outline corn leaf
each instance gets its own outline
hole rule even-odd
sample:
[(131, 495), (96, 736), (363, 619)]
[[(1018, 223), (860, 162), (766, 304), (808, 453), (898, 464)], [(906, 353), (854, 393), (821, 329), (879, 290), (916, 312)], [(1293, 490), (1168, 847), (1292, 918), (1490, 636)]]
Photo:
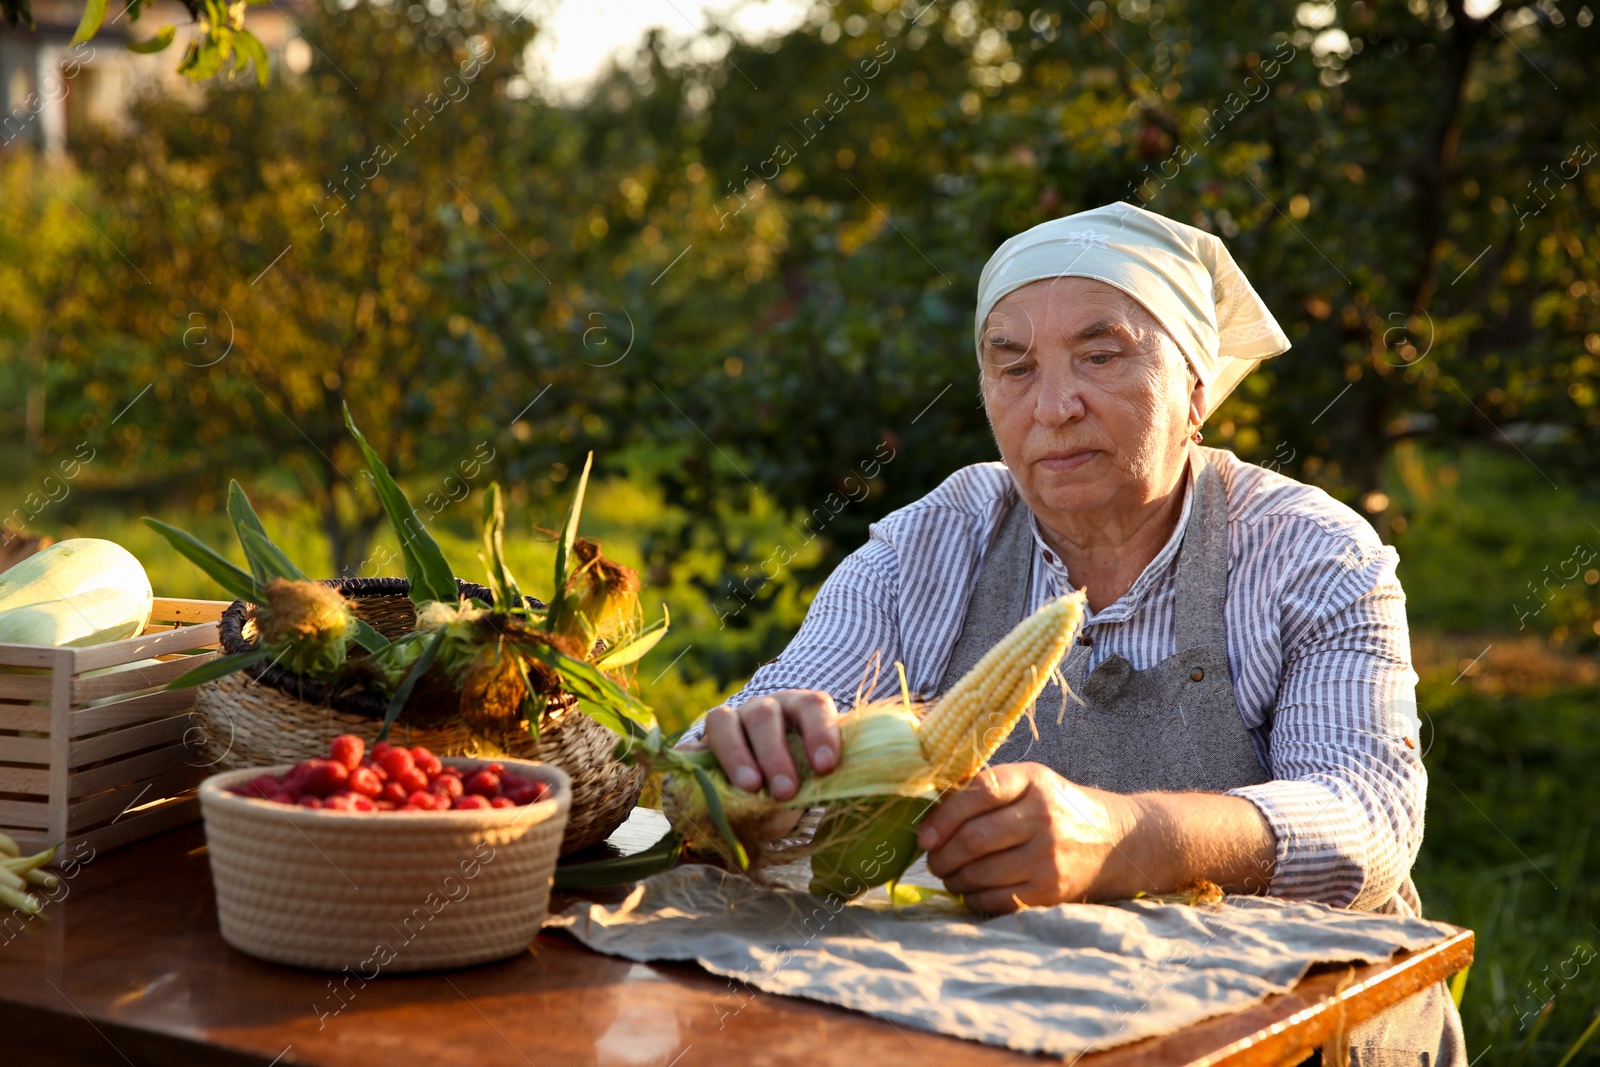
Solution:
[(579, 699), (581, 710), (603, 726), (625, 737), (635, 737), (639, 730), (648, 730), (655, 726), (655, 717), (648, 707), (604, 675), (593, 665), (573, 658), (545, 645), (524, 643), (519, 645), (524, 654), (539, 660), (559, 673), (566, 689)]
[(346, 403), (344, 410), (346, 424), (362, 451), (369, 468), (365, 473), (374, 486), (399, 542), (406, 565), (406, 575), (410, 584), (410, 598), (418, 606), (435, 601), (457, 604), (459, 595), (454, 576), (437, 543), (430, 535), (385, 465), (357, 427)]
[(358, 618), (355, 621), (355, 633), (351, 639), (356, 645), (369, 652), (376, 652), (390, 644), (390, 641), (365, 621)]
[(662, 603), (663, 615), (661, 620), (639, 632), (632, 640), (607, 650), (593, 662), (599, 670), (611, 670), (634, 663), (650, 651), (665, 635), (670, 623), (667, 605)]
[(646, 849), (631, 855), (583, 863), (557, 866), (552, 888), (564, 891), (631, 884), (644, 878), (671, 869), (681, 858), (685, 841), (677, 831), (669, 829), (658, 841)]
[(435, 632), (396, 690), (389, 703), (379, 732), (375, 741), (386, 740), (390, 729), (396, 720), (420, 678), (431, 666), (447, 634), (443, 628)]
[(264, 589), (273, 580), (301, 581), (308, 580), (293, 562), (257, 528), (247, 525), (237, 528), (239, 539), (254, 574), (257, 584)]
[(494, 596), (496, 611), (505, 612), (525, 606), (522, 595), (507, 565), (504, 554), (503, 535), (505, 522), (500, 485), (496, 482), (491, 482), (485, 495), (483, 519), (484, 562), (488, 571), (489, 586)]
[(750, 862), (747, 852), (733, 831), (728, 821), (715, 785), (705, 770), (699, 767), (694, 767), (693, 772), (706, 800), (708, 814), (731, 850), (733, 858), (741, 870), (747, 870)]
[(169, 690), (184, 689), (223, 677), (236, 671), (267, 659), (269, 652), (264, 649), (253, 649), (249, 651), (219, 656), (189, 671), (170, 682), (165, 688)]
[(593, 456), (592, 450), (587, 456), (581, 473), (558, 547), (555, 561), (552, 603), (545, 621), (545, 629), (559, 630), (564, 622), (564, 616), (573, 609), (566, 593), (573, 545), (575, 541)]
[(151, 517), (145, 517), (144, 522), (163, 536), (174, 549), (199, 567), (228, 593), (238, 599), (259, 604), (263, 598), (259, 587), (251, 576), (192, 535)]

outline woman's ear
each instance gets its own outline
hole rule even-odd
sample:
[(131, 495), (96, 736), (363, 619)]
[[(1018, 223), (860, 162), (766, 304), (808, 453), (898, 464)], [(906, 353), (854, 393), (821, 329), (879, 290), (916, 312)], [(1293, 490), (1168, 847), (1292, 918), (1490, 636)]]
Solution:
[(1190, 402), (1189, 417), (1193, 427), (1198, 428), (1204, 423), (1207, 412), (1207, 390), (1205, 382), (1195, 374), (1190, 396)]

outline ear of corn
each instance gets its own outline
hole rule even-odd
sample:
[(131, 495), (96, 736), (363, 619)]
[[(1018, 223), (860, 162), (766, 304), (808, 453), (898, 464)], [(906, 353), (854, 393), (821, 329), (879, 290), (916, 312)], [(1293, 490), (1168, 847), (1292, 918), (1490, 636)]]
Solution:
[(1047, 683), (1071, 641), (1082, 618), (1084, 598), (1080, 592), (1052, 600), (1022, 622), (974, 665), (935, 705), (921, 725), (919, 736), (925, 758), (939, 779), (955, 784), (976, 774), (1007, 737)]
[[(747, 851), (760, 859), (761, 827), (783, 808), (829, 807), (812, 843), (813, 892), (846, 899), (901, 875), (919, 853), (914, 842), (921, 820), (942, 793), (975, 775), (1009, 734), (1050, 679), (1082, 619), (1084, 598), (1079, 592), (1051, 601), (1015, 628), (920, 718), (903, 687), (901, 699), (860, 702), (840, 719), (841, 757), (833, 773), (817, 776), (807, 764), (799, 736), (790, 736), (790, 747), (802, 782), (796, 796), (780, 803), (765, 792), (752, 794), (732, 787), (712, 753), (659, 750), (649, 757), (659, 769), (675, 773), (664, 793), (669, 817), (692, 846), (735, 856)], [(717, 794), (717, 809), (726, 815), (727, 833), (710, 819), (704, 783)], [(718, 847), (719, 837), (731, 848)]]

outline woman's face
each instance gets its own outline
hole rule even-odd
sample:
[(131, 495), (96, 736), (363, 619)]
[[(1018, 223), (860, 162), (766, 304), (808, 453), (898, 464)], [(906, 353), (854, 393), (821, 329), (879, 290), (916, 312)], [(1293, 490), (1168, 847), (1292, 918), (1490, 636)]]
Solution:
[(1046, 522), (1134, 508), (1160, 498), (1173, 489), (1187, 456), (1187, 439), (1203, 411), (1204, 387), (1191, 377), (1181, 350), (1143, 306), (1119, 289), (1092, 279), (1069, 277), (1035, 281), (1003, 297), (989, 314), (982, 340), (982, 385), (986, 411), (1002, 458), (1014, 476), (1024, 502)]

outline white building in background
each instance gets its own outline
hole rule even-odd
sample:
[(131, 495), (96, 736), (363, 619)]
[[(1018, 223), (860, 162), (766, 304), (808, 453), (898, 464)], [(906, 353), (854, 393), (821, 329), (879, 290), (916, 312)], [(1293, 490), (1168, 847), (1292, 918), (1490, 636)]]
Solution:
[[(105, 24), (92, 39), (74, 47), (69, 43), (85, 8), (83, 0), (33, 0), (34, 30), (0, 22), (0, 151), (26, 144), (53, 154), (63, 153), (91, 124), (119, 128), (127, 122), (128, 101), (145, 91), (198, 98), (199, 87), (175, 71), (190, 35), (191, 17), (187, 8), (173, 0), (149, 0), (136, 23), (126, 19), (122, 0), (110, 0)], [(311, 0), (271, 0), (247, 8), (246, 26), (266, 47), (273, 66), (301, 73), (310, 66), (311, 49), (296, 27)], [(178, 26), (176, 40), (162, 52), (148, 55), (128, 51), (129, 42), (150, 38), (165, 25)]]

